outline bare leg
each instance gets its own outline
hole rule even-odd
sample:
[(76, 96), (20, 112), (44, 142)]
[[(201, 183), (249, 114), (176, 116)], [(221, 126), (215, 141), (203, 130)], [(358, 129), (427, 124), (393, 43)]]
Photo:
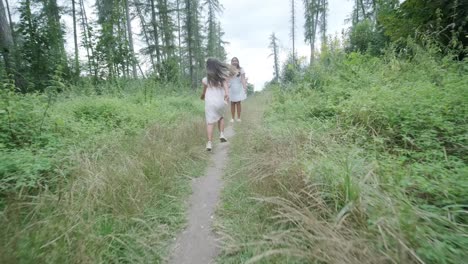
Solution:
[(241, 102), (238, 102), (237, 105), (237, 111), (238, 119), (241, 119)]
[(218, 122), (218, 127), (220, 132), (223, 133), (224, 133), (224, 129), (225, 125), (224, 118), (221, 118)]
[(235, 102), (231, 102), (231, 115), (233, 120), (235, 117), (235, 109), (236, 103)]
[(212, 141), (213, 136), (214, 124), (207, 124), (207, 133), (208, 141)]

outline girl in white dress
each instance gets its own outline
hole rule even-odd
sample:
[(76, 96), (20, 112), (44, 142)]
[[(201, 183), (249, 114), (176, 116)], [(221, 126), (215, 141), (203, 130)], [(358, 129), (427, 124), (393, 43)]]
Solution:
[(244, 69), (240, 66), (238, 58), (234, 57), (231, 61), (231, 65), (235, 67), (238, 72), (236, 76), (230, 80), (230, 89), (231, 111), (231, 117), (232, 117), (230, 122), (233, 123), (235, 117), (236, 109), (237, 107), (237, 121), (241, 123), (241, 102), (246, 99), (247, 86), (245, 77), (245, 73)]
[(207, 131), (208, 141), (206, 145), (207, 151), (211, 151), (214, 126), (217, 122), (220, 133), (220, 141), (223, 142), (227, 141), (224, 135), (224, 120), (223, 116), (225, 111), (225, 106), (229, 98), (229, 90), (228, 85), (229, 79), (237, 73), (234, 67), (221, 62), (216, 59), (210, 59), (207, 60), (206, 67), (207, 76), (202, 81), (204, 89), (201, 99), (205, 101), (205, 114), (207, 126)]

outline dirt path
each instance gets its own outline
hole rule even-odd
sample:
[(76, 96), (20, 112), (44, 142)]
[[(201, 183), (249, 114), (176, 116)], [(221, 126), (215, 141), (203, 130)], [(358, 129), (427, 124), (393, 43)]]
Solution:
[[(212, 230), (215, 210), (218, 202), (222, 185), (222, 177), (227, 160), (229, 144), (229, 141), (226, 143), (216, 143), (214, 147), (209, 167), (203, 177), (194, 179), (192, 183), (192, 189), (193, 193), (189, 199), (190, 205), (188, 213), (188, 226), (177, 238), (168, 264), (204, 264), (215, 263), (215, 259), (219, 252), (219, 248), (216, 241), (216, 236)], [(225, 128), (225, 136), (229, 139), (233, 136), (234, 132), (232, 126)]]

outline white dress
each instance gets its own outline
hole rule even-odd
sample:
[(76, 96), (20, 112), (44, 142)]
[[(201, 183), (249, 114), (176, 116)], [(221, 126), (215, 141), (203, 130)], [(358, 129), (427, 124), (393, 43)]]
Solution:
[(237, 76), (233, 77), (230, 81), (230, 101), (233, 102), (238, 102), (242, 101), (246, 99), (246, 94), (243, 87), (242, 82), (242, 74), (245, 74), (245, 71), (241, 67), (239, 76)]
[(225, 92), (223, 87), (217, 87), (211, 86), (208, 82), (206, 77), (201, 81), (208, 86), (206, 90), (205, 97), (205, 115), (207, 124), (212, 124), (217, 122), (224, 116), (225, 108), (226, 104), (224, 100)]

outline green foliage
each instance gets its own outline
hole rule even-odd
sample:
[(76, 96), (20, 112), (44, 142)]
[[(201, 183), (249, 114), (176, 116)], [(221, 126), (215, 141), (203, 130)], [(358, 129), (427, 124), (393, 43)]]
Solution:
[(249, 83), (247, 83), (247, 95), (250, 96), (254, 94), (255, 92), (255, 88), (253, 84)]
[(378, 16), (378, 20), (383, 27), (385, 34), (393, 41), (403, 41), (408, 37), (413, 37), (422, 42), (425, 42), (427, 37), (437, 40), (444, 49), (452, 49), (462, 53), (462, 49), (468, 45), (468, 38), (465, 33), (468, 31), (468, 2), (456, 0), (443, 0), (439, 1), (419, 0), (409, 0), (402, 3), (398, 9), (392, 10), (387, 10)]
[(459, 26), (465, 26), (466, 20), (466, 1), (450, 0), (437, 1), (417, 0), (411, 0), (409, 1), (405, 1), (400, 7), (394, 18), (388, 17), (383, 17), (384, 25), (388, 26), (388, 34), (395, 40), (411, 36), (417, 32), (419, 27), (420, 34), (426, 30), (434, 31), (443, 29), (450, 24), (454, 22), (453, 28), (455, 29)]
[(125, 25), (126, 21), (124, 1), (120, 0), (98, 0), (96, 4), (98, 12), (98, 18), (97, 22), (100, 27), (99, 35), (97, 37), (97, 42), (93, 56), (95, 57), (98, 68), (97, 70), (102, 78), (107, 78), (128, 77), (129, 73), (129, 66), (131, 63), (132, 59), (126, 36)]
[(49, 184), (49, 178), (47, 178), (47, 174), (52, 173), (54, 169), (58, 164), (52, 164), (53, 161), (46, 151), (38, 151), (34, 149), (26, 149), (26, 148), (14, 150), (7, 150), (3, 148), (0, 148), (0, 198), (5, 194), (11, 194), (16, 191), (32, 189)]
[[(137, 57), (141, 57), (151, 63), (151, 71), (144, 73), (144, 67), (139, 68), (142, 77), (150, 76), (160, 83), (188, 83), (195, 89), (197, 81), (202, 78), (205, 58), (208, 53), (221, 59), (226, 57), (224, 34), (218, 19), (223, 7), (215, 0), (198, 1), (190, 0), (181, 0), (176, 3), (169, 1), (136, 1), (131, 3), (125, 0), (95, 0), (96, 16), (92, 16), (86, 9), (85, 0), (73, 1), (74, 36), (81, 36), (82, 40), (76, 39), (73, 59), (68, 57), (64, 37), (66, 24), (62, 16), (71, 3), (59, 3), (55, 0), (39, 1), (21, 0), (11, 8), (18, 10), (19, 16), (14, 16), (11, 25), (6, 25), (6, 29), (12, 28), (14, 32), (8, 35), (8, 44), (2, 55), (2, 79), (6, 74), (14, 75), (15, 84), (21, 92), (44, 92), (51, 82), (59, 78), (64, 85), (74, 85), (91, 80), (97, 93), (101, 93), (102, 84), (108, 84), (130, 78), (137, 79), (139, 63)], [(137, 56), (133, 46), (132, 21), (139, 20), (145, 45), (140, 52), (141, 56)], [(80, 51), (78, 46), (80, 42), (85, 51), (86, 63), (80, 61)], [(206, 21), (208, 34), (203, 34)], [(2, 13), (2, 18), (7, 24), (6, 14)], [(80, 76), (80, 71), (85, 76)]]
[(304, 38), (306, 43), (310, 44), (311, 50), (310, 58), (312, 62), (315, 58), (314, 52), (315, 48), (317, 34), (321, 32), (321, 38), (323, 42), (326, 38), (326, 32), (328, 21), (327, 22), (328, 4), (328, 0), (305, 0), (303, 1), (305, 13), (304, 15), (305, 19), (304, 28)]
[(297, 58), (294, 57), (292, 53), (290, 55), (286, 61), (284, 62), (282, 66), (280, 79), (283, 84), (286, 84), (296, 82), (296, 81), (300, 76), (299, 77), (300, 73), (299, 65), (297, 62)]
[(350, 29), (349, 38), (349, 46), (348, 48), (350, 51), (367, 52), (373, 55), (379, 55), (382, 48), (385, 47), (386, 42), (382, 33), (377, 30), (373, 24), (371, 20), (367, 19), (359, 22)]
[(68, 68), (63, 36), (64, 33), (60, 21), (60, 10), (55, 0), (40, 2), (39, 6), (39, 10), (33, 7), (34, 3), (29, 0), (22, 0), (19, 8), (20, 16), (20, 20), (18, 28), (18, 49), (16, 52), (18, 55), (16, 64), (17, 69), (21, 74), (21, 81), (18, 82), (20, 90), (24, 92), (31, 91), (42, 91), (46, 88), (51, 77), (59, 73), (64, 76), (69, 76)]
[[(404, 240), (427, 263), (462, 263), (466, 241), (462, 234), (466, 232), (467, 217), (465, 208), (468, 187), (466, 179), (467, 161), (468, 99), (464, 94), (468, 94), (467, 61), (453, 61), (451, 57), (440, 57), (433, 46), (422, 48), (408, 40), (406, 50), (398, 53), (392, 47), (384, 51), (385, 55), (380, 58), (358, 53), (345, 54), (341, 51), (328, 51), (298, 80), (285, 91), (277, 89), (270, 110), (266, 115), (272, 131), (288, 131), (290, 127), (295, 127), (318, 138), (310, 143), (313, 148), (304, 155), (307, 173), (314, 184), (323, 184), (324, 188), (322, 197), (332, 208), (343, 209), (351, 202), (372, 201), (373, 205), (361, 207), (357, 210), (365, 210), (369, 230), (381, 225), (380, 220), (393, 214), (383, 206), (385, 199), (391, 200), (398, 214), (385, 225), (391, 233), (400, 232)], [(366, 183), (372, 175), (376, 175), (379, 186)], [(323, 134), (328, 142), (328, 147), (320, 147)]]
[[(152, 103), (142, 104), (138, 96), (119, 98), (107, 96), (62, 99), (52, 106), (49, 121), (58, 124), (57, 140), (65, 144), (53, 151), (49, 151), (50, 145), (40, 149), (33, 147), (0, 151), (0, 226), (0, 263), (31, 263), (37, 261), (51, 263), (100, 262), (161, 263), (167, 255), (169, 244), (184, 222), (184, 201), (190, 191), (190, 178), (200, 175), (205, 164), (205, 156), (199, 152), (204, 140), (205, 128), (202, 119), (203, 106), (197, 97), (180, 96), (176, 97), (165, 96)], [(114, 126), (116, 120), (125, 117), (137, 118), (140, 114), (139, 119), (127, 125)], [(93, 115), (92, 110), (105, 114), (103, 118)], [(145, 119), (150, 122), (142, 127), (138, 122)], [(109, 115), (109, 110), (116, 111), (115, 115)], [(79, 120), (74, 113), (81, 114)], [(80, 248), (79, 253), (73, 249)]]
[[(156, 99), (150, 94), (144, 95), (140, 85), (144, 84), (137, 84), (135, 88), (141, 92), (130, 94), (122, 94), (118, 97), (110, 95), (102, 96), (86, 96), (76, 95), (69, 98), (58, 96), (54, 89), (65, 89), (59, 80), (52, 82), (45, 94), (20, 94), (8, 89), (0, 89), (0, 179), (2, 183), (2, 189), (0, 193), (15, 191), (27, 186), (32, 189), (47, 185), (52, 189), (56, 178), (56, 169), (63, 165), (62, 155), (67, 152), (72, 145), (76, 148), (92, 148), (95, 141), (106, 135), (133, 135), (153, 123), (170, 125), (189, 113), (203, 116), (203, 109), (200, 102), (195, 102), (190, 94), (176, 93), (176, 95), (160, 97)], [(152, 86), (147, 90), (152, 90), (163, 89)]]
[(14, 91), (4, 89), (0, 91), (0, 118), (1, 122), (0, 129), (0, 144), (7, 148), (15, 148), (27, 146), (34, 144), (42, 145), (47, 144), (47, 139), (46, 139), (40, 135), (40, 126), (44, 110), (47, 103), (47, 96), (35, 94), (25, 96), (25, 95), (16, 94)]
[(400, 3), (394, 0), (386, 0), (382, 1), (356, 1), (352, 15), (352, 25), (348, 32), (348, 51), (368, 52), (373, 55), (380, 55), (380, 51), (386, 47), (390, 42), (399, 44), (401, 48), (406, 48), (407, 38), (410, 37), (417, 40), (420, 44), (425, 45), (429, 42), (437, 43), (442, 52), (446, 54), (450, 53), (454, 53), (463, 58), (466, 54), (466, 47), (468, 44), (468, 39), (463, 32), (468, 31), (468, 22), (467, 18), (468, 2), (464, 1), (454, 0), (428, 1), (430, 0), (411, 0)]

